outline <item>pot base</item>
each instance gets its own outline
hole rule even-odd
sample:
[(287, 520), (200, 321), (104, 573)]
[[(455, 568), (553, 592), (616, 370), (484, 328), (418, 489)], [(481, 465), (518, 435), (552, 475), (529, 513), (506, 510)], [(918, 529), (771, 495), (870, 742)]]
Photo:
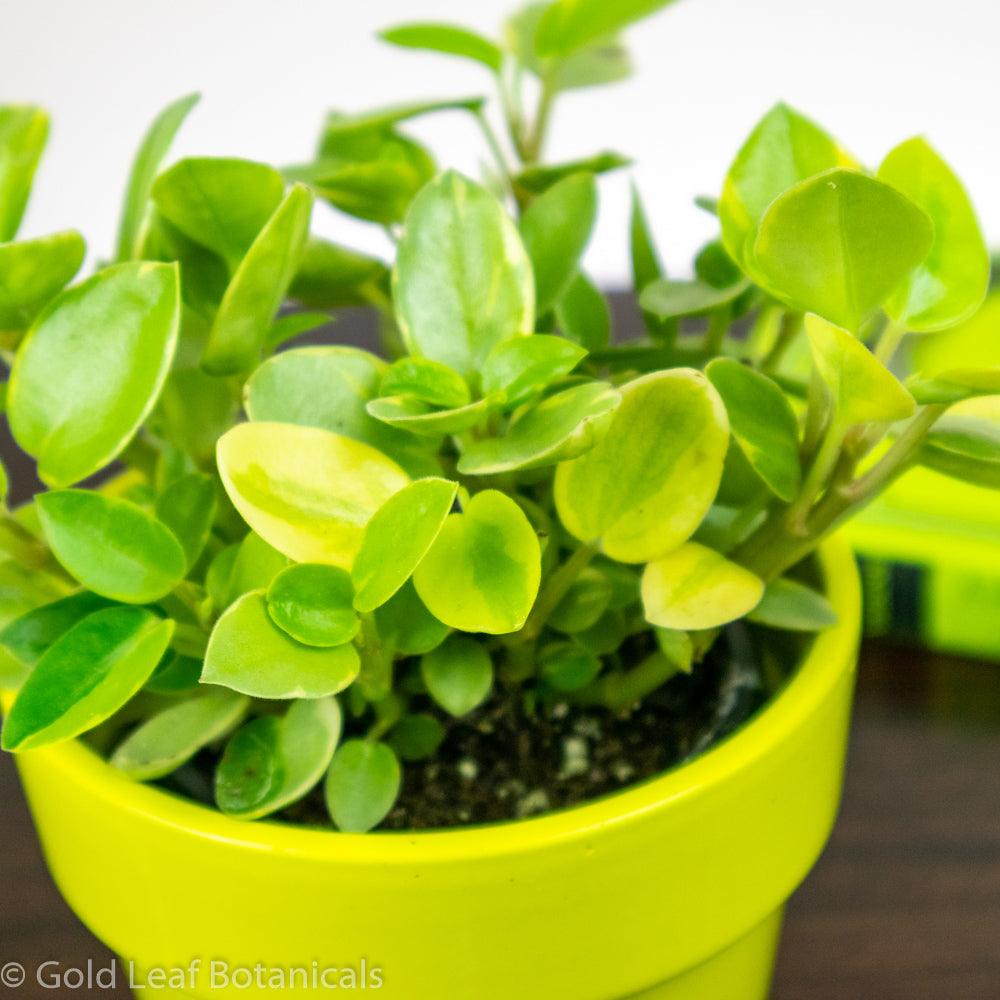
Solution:
[(709, 998), (725, 998), (729, 1000), (766, 1000), (769, 993), (775, 957), (779, 941), (783, 912), (782, 908), (777, 910), (749, 933), (729, 947), (683, 975), (632, 996), (627, 1000), (705, 1000)]

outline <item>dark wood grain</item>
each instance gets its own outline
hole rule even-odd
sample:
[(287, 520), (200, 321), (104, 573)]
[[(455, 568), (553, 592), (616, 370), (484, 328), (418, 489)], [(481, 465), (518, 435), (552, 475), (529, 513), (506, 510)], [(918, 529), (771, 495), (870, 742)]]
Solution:
[[(864, 650), (844, 804), (830, 847), (789, 908), (772, 1000), (998, 1000), (1000, 991), (1000, 667), (874, 644)], [(108, 963), (110, 955), (75, 919), (58, 896), (45, 870), (9, 758), (0, 760), (2, 906), (0, 910), (0, 964), (14, 958), (32, 969), (45, 960), (57, 959), (66, 967)], [(44, 1000), (54, 992), (28, 985), (17, 991), (0, 989), (0, 997)], [(129, 996), (124, 988), (101, 996)]]

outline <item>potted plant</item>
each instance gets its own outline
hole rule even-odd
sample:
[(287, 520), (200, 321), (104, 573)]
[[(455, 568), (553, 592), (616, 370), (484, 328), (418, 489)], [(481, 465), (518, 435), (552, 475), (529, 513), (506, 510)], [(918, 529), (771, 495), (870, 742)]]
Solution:
[[(954, 368), (899, 381), (889, 367), (904, 336), (948, 328), (974, 313), (985, 293), (989, 259), (961, 183), (924, 140), (906, 141), (870, 172), (814, 123), (783, 104), (766, 114), (736, 155), (719, 197), (701, 202), (719, 221), (719, 238), (698, 252), (691, 281), (665, 277), (637, 193), (630, 222), (631, 262), (646, 330), (641, 339), (611, 344), (607, 303), (580, 266), (597, 210), (597, 175), (628, 162), (613, 152), (555, 165), (540, 159), (552, 105), (565, 90), (612, 82), (629, 72), (617, 32), (664, 3), (556, 2), (516, 13), (499, 44), (455, 26), (413, 23), (385, 33), (389, 42), (481, 62), (498, 84), (507, 135), (499, 139), (479, 97), (328, 116), (315, 161), (281, 171), (241, 159), (191, 158), (160, 165), (194, 97), (167, 107), (146, 134), (131, 175), (115, 259), (67, 289), (84, 256), (77, 233), (11, 242), (47, 129), (41, 111), (10, 107), (0, 114), (0, 322), (12, 363), (5, 408), (16, 442), (35, 459), (47, 490), (3, 517), (5, 749), (15, 753), (53, 876), (82, 919), (122, 957), (133, 987), (201, 997), (298, 989), (377, 989), (392, 997), (764, 998), (784, 903), (819, 855), (837, 811), (859, 627), (854, 563), (830, 532), (917, 461), (972, 479), (997, 463), (997, 441), (975, 421), (947, 422), (952, 403), (1000, 390), (997, 368)], [(494, 161), (485, 184), (445, 171), (402, 128), (409, 119), (451, 108), (480, 126)], [(314, 197), (384, 228), (395, 247), (391, 264), (309, 235)], [(385, 357), (348, 347), (288, 345), (342, 306), (361, 303), (379, 311)]]

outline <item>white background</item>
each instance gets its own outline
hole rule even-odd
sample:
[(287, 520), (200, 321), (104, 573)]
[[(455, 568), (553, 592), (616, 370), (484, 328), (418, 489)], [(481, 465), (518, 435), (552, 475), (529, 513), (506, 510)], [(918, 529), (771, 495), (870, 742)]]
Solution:
[[(323, 112), (330, 107), (351, 111), (385, 103), (480, 92), (490, 84), (485, 71), (457, 60), (395, 50), (373, 38), (374, 29), (411, 19), (449, 19), (492, 33), (510, 6), (501, 0), (0, 0), (0, 101), (38, 102), (51, 110), (55, 126), (23, 232), (27, 235), (76, 226), (87, 235), (93, 257), (112, 248), (120, 194), (132, 152), (150, 117), (167, 101), (195, 89), (205, 94), (176, 145), (176, 153), (236, 154), (281, 164), (309, 157)], [(690, 255), (711, 232), (711, 220), (690, 204), (694, 194), (716, 192), (731, 156), (752, 124), (776, 99), (784, 98), (824, 124), (861, 158), (874, 164), (893, 143), (916, 132), (926, 133), (966, 179), (992, 244), (1000, 244), (1000, 6), (996, 0), (683, 0), (627, 35), (639, 72), (634, 80), (600, 91), (574, 92), (558, 107), (549, 153), (559, 159), (610, 147), (631, 154), (668, 267), (676, 273), (688, 271)], [(589, 267), (606, 285), (621, 282), (627, 273), (625, 227), (627, 176), (603, 181), (603, 219), (589, 252)], [(433, 143), (441, 161), (474, 172), (482, 155), (478, 133), (462, 116), (450, 115), (417, 125), (412, 131)], [(380, 247), (381, 234), (326, 211), (317, 222), (325, 234), (371, 249)]]

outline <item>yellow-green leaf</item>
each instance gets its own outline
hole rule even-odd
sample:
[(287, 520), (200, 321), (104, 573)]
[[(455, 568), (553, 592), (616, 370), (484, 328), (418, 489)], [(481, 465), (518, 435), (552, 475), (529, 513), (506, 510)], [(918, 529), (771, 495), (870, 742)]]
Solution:
[(694, 542), (688, 542), (666, 555), (648, 564), (643, 573), (641, 588), (644, 611), (649, 622), (660, 627), (679, 630), (698, 630), (716, 627), (744, 616), (758, 604), (764, 592), (764, 582), (754, 574), (711, 549)]
[(806, 317), (806, 328), (815, 364), (832, 398), (834, 409), (834, 419), (844, 426), (874, 421), (887, 422), (903, 419), (913, 414), (917, 405), (912, 396), (891, 372), (859, 341), (847, 331), (818, 316), (810, 315)]
[(270, 699), (317, 698), (337, 693), (347, 687), (359, 673), (360, 661), (354, 646), (350, 643), (328, 648), (308, 646), (294, 640), (275, 624), (268, 613), (265, 591), (250, 591), (231, 605), (218, 620), (209, 639), (201, 681), (205, 684), (215, 684), (255, 697)]
[(296, 561), (328, 563), (350, 569), (368, 520), (385, 501), (410, 481), (397, 465), (371, 446), (322, 429), (288, 424), (257, 422), (234, 426), (218, 443), (218, 468), (228, 495), (251, 528), (272, 546)]
[(952, 326), (971, 316), (983, 301), (989, 285), (990, 258), (974, 209), (961, 182), (942, 158), (924, 139), (917, 137), (903, 143), (890, 152), (879, 168), (878, 177), (900, 191), (928, 214), (934, 225), (934, 242), (926, 259), (894, 294), (887, 304), (887, 311), (910, 332), (931, 332)]
[(537, 595), (541, 572), (541, 557), (538, 539), (525, 514), (511, 498), (495, 490), (487, 490), (473, 496), (463, 513), (450, 515), (414, 575), (414, 584), (421, 599), (433, 615), (446, 624), (462, 631), (502, 634), (516, 631), (522, 627)]
[(675, 548), (695, 531), (714, 499), (720, 481), (729, 438), (729, 427), (723, 400), (701, 372), (680, 368), (646, 375), (621, 387), (622, 399), (603, 438), (589, 452), (557, 467), (554, 498), (561, 519), (568, 531), (583, 542), (600, 542), (608, 556), (627, 563), (650, 560)]

